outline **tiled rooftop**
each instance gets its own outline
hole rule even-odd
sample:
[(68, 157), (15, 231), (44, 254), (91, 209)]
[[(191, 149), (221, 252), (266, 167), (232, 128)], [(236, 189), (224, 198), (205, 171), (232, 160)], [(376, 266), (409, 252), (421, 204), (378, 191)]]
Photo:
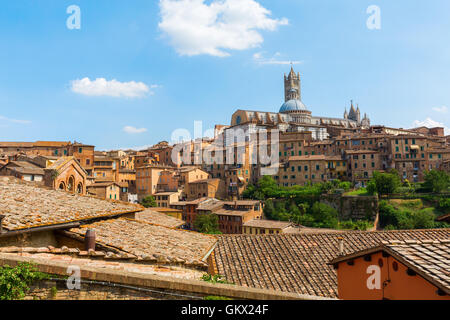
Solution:
[(14, 256), (18, 255), (24, 257), (43, 259), (47, 261), (52, 261), (66, 263), (73, 265), (101, 268), (105, 269), (138, 273), (145, 275), (151, 274), (152, 275), (167, 276), (182, 279), (187, 279), (196, 280), (200, 279), (204, 272), (199, 270), (188, 269), (178, 266), (163, 266), (159, 265), (142, 263), (133, 259), (110, 252), (94, 251), (96, 252), (84, 252), (74, 248), (49, 248), (45, 247), (41, 248), (25, 248), (5, 247), (0, 249), (0, 253)]
[(119, 215), (123, 213), (132, 212), (143, 209), (140, 206), (118, 202), (114, 202), (103, 200), (96, 198), (71, 194), (63, 191), (46, 189), (35, 186), (33, 184), (20, 181), (11, 177), (0, 177), (0, 215), (5, 215), (2, 225), (5, 230), (14, 230), (81, 221), (89, 220), (95, 218)]
[(175, 229), (132, 219), (119, 218), (117, 219), (102, 221), (69, 230), (83, 237), (88, 229), (95, 229), (96, 237), (96, 241), (103, 245), (113, 247), (150, 261), (153, 260), (163, 263), (175, 263), (195, 267), (207, 267), (206, 263), (201, 261), (217, 241), (215, 237), (194, 232)]
[(384, 243), (382, 247), (386, 247), (391, 254), (401, 261), (411, 267), (425, 278), (435, 283), (449, 294), (450, 294), (450, 239), (443, 241), (410, 241), (393, 244), (391, 243)]
[(367, 232), (340, 232), (309, 234), (295, 234), (255, 236), (248, 235), (230, 236), (221, 236), (214, 252), (215, 259), (218, 273), (225, 276), (228, 281), (245, 286), (320, 296), (337, 298), (337, 279), (335, 271), (328, 263), (339, 255), (339, 237), (344, 238), (344, 255), (376, 246), (387, 240), (435, 240), (450, 239), (450, 229), (435, 230), (391, 231)]
[(147, 209), (143, 211), (135, 214), (136, 221), (137, 220), (147, 222), (154, 224), (172, 228), (177, 228), (185, 224), (186, 223), (182, 220), (178, 219), (160, 212), (154, 211), (150, 209)]
[(243, 225), (247, 227), (269, 228), (283, 229), (288, 227), (292, 225), (292, 223), (288, 222), (270, 220), (258, 219), (248, 221)]

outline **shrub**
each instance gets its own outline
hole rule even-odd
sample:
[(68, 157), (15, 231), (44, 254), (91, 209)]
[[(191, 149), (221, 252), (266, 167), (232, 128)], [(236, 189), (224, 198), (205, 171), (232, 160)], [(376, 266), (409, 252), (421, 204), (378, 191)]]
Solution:
[(201, 277), (202, 282), (203, 281), (208, 282), (215, 284), (215, 283), (228, 284), (234, 284), (230, 282), (229, 282), (221, 275), (215, 274), (217, 275), (205, 274)]
[(28, 263), (19, 263), (15, 268), (6, 265), (0, 268), (0, 300), (14, 300), (23, 299), (28, 291), (31, 284), (37, 281), (49, 278), (49, 275), (39, 272), (37, 270), (36, 266)]
[(198, 231), (202, 233), (209, 234), (220, 234), (218, 218), (219, 217), (215, 214), (198, 214), (194, 222), (194, 228)]
[(446, 190), (450, 187), (450, 175), (444, 171), (436, 170), (430, 170), (432, 171), (425, 172), (425, 175), (423, 187), (433, 192), (438, 193), (439, 193)]
[(157, 207), (157, 204), (153, 196), (148, 196), (144, 198), (143, 198), (140, 204), (146, 208)]

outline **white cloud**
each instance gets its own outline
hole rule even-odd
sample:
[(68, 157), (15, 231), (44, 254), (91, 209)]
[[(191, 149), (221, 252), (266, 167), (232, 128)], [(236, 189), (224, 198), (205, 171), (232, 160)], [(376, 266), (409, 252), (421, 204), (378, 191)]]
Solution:
[(446, 113), (448, 112), (448, 108), (445, 106), (441, 106), (443, 107), (435, 107), (431, 109), (433, 110), (440, 113)]
[(253, 55), (253, 59), (257, 64), (264, 65), (289, 65), (291, 64), (296, 65), (301, 64), (304, 62), (302, 61), (298, 61), (284, 60), (278, 59), (275, 57), (280, 57), (281, 55), (278, 51), (273, 57), (269, 58), (265, 58), (263, 54), (264, 53), (258, 52), (260, 53), (256, 53)]
[(125, 126), (123, 129), (123, 131), (129, 134), (138, 134), (143, 133), (149, 131), (145, 128), (138, 128), (131, 126)]
[(0, 115), (0, 120), (2, 120), (8, 122), (19, 124), (30, 124), (31, 122), (32, 121), (26, 120), (21, 120), (8, 118), (4, 116)]
[(254, 0), (211, 0), (209, 5), (203, 0), (159, 0), (161, 20), (158, 27), (168, 36), (171, 44), (180, 55), (191, 56), (205, 54), (220, 57), (231, 55), (225, 50), (243, 50), (259, 46), (264, 40), (260, 30), (274, 31), (279, 25), (288, 25), (287, 18), (275, 19), (268, 18), (272, 13)]
[[(129, 82), (121, 82), (114, 79), (109, 81), (104, 78), (98, 78), (92, 81), (87, 77), (72, 81), (71, 84), (71, 90), (76, 93), (89, 96), (102, 96), (117, 97), (138, 98), (143, 97), (147, 94), (153, 94), (148, 86), (142, 82), (137, 82), (133, 81)], [(151, 88), (157, 87), (157, 85), (152, 85)]]
[(443, 123), (438, 122), (430, 118), (426, 118), (424, 121), (416, 120), (414, 121), (413, 126), (415, 127), (419, 127), (424, 126), (429, 128), (438, 127), (443, 127), (446, 135), (450, 135), (450, 127), (448, 127)]

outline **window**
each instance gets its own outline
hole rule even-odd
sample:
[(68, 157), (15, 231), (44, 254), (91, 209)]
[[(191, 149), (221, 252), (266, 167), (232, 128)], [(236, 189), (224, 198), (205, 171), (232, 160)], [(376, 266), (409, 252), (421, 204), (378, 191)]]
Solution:
[(373, 161), (371, 164), (372, 168), (376, 167), (375, 166), (375, 163)]
[(399, 152), (399, 148), (400, 147), (396, 146), (395, 151), (398, 152)]
[(82, 153), (82, 147), (79, 147), (78, 152), (78, 153)]
[(298, 166), (298, 172), (301, 172), (302, 170), (301, 171), (302, 167), (300, 166)]
[(55, 150), (55, 155), (58, 155), (58, 150)]
[(308, 166), (304, 166), (304, 171), (308, 171)]
[(316, 165), (316, 171), (319, 171), (320, 170), (320, 166), (318, 165)]

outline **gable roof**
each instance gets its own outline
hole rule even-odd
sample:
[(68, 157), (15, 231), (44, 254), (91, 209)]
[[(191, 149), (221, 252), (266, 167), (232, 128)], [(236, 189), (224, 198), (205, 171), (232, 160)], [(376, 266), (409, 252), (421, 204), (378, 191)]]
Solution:
[(214, 251), (214, 257), (218, 273), (224, 276), (228, 281), (244, 286), (271, 289), (282, 291), (319, 296), (337, 298), (337, 279), (335, 270), (328, 263), (339, 255), (339, 236), (344, 239), (344, 254), (349, 254), (379, 245), (382, 241), (393, 240), (435, 240), (450, 239), (450, 229), (435, 229), (433, 230), (419, 230), (360, 232), (356, 231), (304, 234), (287, 234), (254, 236), (250, 235), (228, 236), (221, 236)]
[(450, 294), (450, 239), (445, 240), (424, 240), (420, 241), (414, 240), (398, 241), (392, 240), (388, 242), (384, 240), (381, 245), (344, 256), (333, 259), (329, 264), (336, 264), (340, 262), (346, 261), (361, 257), (368, 254), (382, 251), (387, 253), (412, 270), (448, 294)]
[(47, 168), (44, 170), (56, 170), (58, 171), (66, 165), (71, 162), (75, 162), (76, 166), (77, 169), (82, 170), (87, 176), (87, 171), (83, 168), (77, 159), (73, 156), (65, 156), (59, 158)]
[(178, 263), (206, 268), (208, 263), (203, 261), (217, 240), (216, 237), (195, 232), (172, 228), (139, 220), (123, 218), (102, 221), (72, 229), (69, 231), (83, 237), (88, 229), (95, 229), (96, 241), (104, 245), (116, 248), (142, 258), (144, 260), (149, 259), (167, 263)]
[(95, 219), (116, 216), (144, 210), (138, 205), (102, 200), (92, 197), (78, 195), (59, 190), (53, 190), (38, 187), (32, 184), (8, 177), (0, 177), (0, 214), (5, 216), (2, 222), (3, 229), (11, 231), (37, 228), (45, 226), (65, 224), (67, 223), (89, 221)]

